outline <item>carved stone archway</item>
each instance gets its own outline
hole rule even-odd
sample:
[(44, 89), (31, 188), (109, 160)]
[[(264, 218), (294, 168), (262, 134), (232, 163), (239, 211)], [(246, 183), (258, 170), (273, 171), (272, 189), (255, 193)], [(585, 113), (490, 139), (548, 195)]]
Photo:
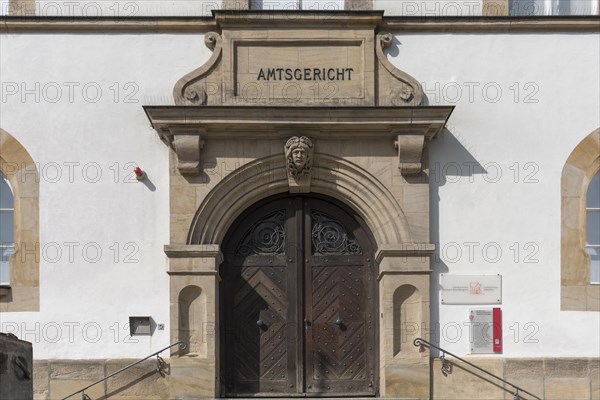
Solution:
[[(412, 243), (409, 223), (397, 201), (386, 187), (367, 171), (348, 161), (335, 156), (324, 154), (317, 154), (311, 184), (311, 192), (326, 195), (340, 199), (356, 211), (372, 229), (379, 247), (403, 243)], [(225, 233), (237, 216), (246, 209), (248, 204), (253, 204), (272, 195), (289, 191), (288, 180), (281, 154), (258, 159), (232, 172), (215, 187), (206, 197), (200, 206), (191, 227), (188, 244), (217, 244), (221, 242)]]
[[(212, 377), (210, 381), (198, 380), (191, 386), (179, 386), (174, 378), (173, 393), (212, 396), (220, 392), (218, 356), (219, 344), (215, 329), (219, 324), (218, 270), (222, 261), (221, 242), (233, 222), (248, 206), (272, 195), (296, 190), (290, 184), (284, 148), (288, 138), (302, 134), (311, 138), (315, 145), (309, 192), (321, 194), (339, 199), (364, 219), (376, 240), (375, 262), (378, 266), (380, 342), (379, 364), (383, 367), (378, 385), (379, 393), (389, 398), (407, 394), (428, 397), (429, 383), (428, 353), (415, 353), (408, 347), (398, 350), (397, 342), (404, 340), (398, 324), (394, 324), (394, 316), (410, 302), (418, 327), (429, 321), (429, 257), (435, 249), (429, 242), (428, 185), (426, 180), (411, 176), (406, 171), (416, 167), (419, 174), (423, 165), (419, 162), (407, 162), (406, 152), (419, 155), (412, 161), (421, 161), (424, 144), (442, 128), (451, 109), (445, 108), (270, 108), (238, 107), (177, 108), (145, 107), (155, 126), (166, 141), (174, 144), (172, 155), (172, 226), (176, 231), (165, 251), (170, 258), (169, 273), (171, 277), (171, 327), (181, 326), (178, 302), (182, 290), (190, 285), (196, 286), (206, 295), (200, 325), (205, 327), (200, 339), (207, 345), (192, 344), (206, 350), (194, 359), (186, 356), (173, 359), (173, 371), (194, 371), (196, 376)], [(207, 173), (206, 166), (229, 157), (236, 168), (226, 167), (226, 174)], [(182, 153), (188, 165), (192, 154), (200, 167), (198, 175), (182, 175), (190, 168), (180, 168)], [(396, 289), (407, 284), (419, 295), (400, 300)], [(195, 150), (176, 144), (178, 133), (185, 130), (185, 139)], [(171, 340), (176, 341), (188, 336), (174, 327)], [(189, 192), (197, 202), (181, 202), (178, 197), (186, 197)]]
[[(429, 398), (429, 355), (398, 344), (409, 341), (394, 315), (424, 328), (429, 325), (429, 292), (430, 256), (435, 249), (429, 238), (429, 189), (425, 148), (442, 130), (454, 107), (421, 107), (424, 96), (420, 83), (409, 74), (396, 68), (387, 58), (384, 50), (393, 44), (393, 36), (379, 31), (382, 12), (301, 13), (217, 11), (215, 17), (219, 31), (206, 33), (204, 40), (213, 53), (208, 62), (181, 78), (174, 87), (174, 106), (144, 106), (145, 111), (158, 135), (170, 147), (170, 243), (164, 248), (169, 260), (172, 341), (189, 340), (192, 355), (174, 353), (171, 362), (171, 397), (217, 397), (221, 391), (219, 355), (219, 267), (223, 261), (222, 243), (233, 222), (250, 206), (275, 194), (294, 193), (325, 195), (339, 200), (364, 220), (375, 240), (374, 259), (377, 269), (380, 374), (376, 392), (380, 397)], [(293, 167), (290, 161), (290, 143), (304, 146)], [(197, 310), (193, 327), (184, 321), (190, 318), (188, 310)], [(188, 299), (190, 304), (179, 304)]]

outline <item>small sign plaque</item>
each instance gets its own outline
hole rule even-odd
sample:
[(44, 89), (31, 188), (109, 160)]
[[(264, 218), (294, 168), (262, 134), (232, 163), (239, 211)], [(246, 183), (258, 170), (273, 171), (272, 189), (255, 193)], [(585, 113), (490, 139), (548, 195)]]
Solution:
[(469, 314), (470, 328), (470, 346), (471, 354), (493, 354), (502, 352), (501, 315), (501, 308), (494, 308), (492, 309), (471, 309)]
[(441, 304), (501, 304), (502, 298), (502, 282), (501, 275), (461, 275), (441, 274)]

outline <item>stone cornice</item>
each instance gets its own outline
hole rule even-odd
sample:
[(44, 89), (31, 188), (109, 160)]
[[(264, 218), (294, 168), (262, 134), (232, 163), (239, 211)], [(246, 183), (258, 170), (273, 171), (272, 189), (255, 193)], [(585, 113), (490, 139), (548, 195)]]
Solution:
[(217, 22), (211, 17), (96, 17), (92, 18), (86, 17), (30, 17), (6, 16), (0, 18), (0, 33), (124, 33), (204, 33), (217, 29)]
[(375, 261), (379, 264), (385, 257), (429, 257), (435, 253), (436, 245), (429, 243), (402, 243), (404, 244), (392, 245), (384, 245), (379, 248), (375, 254)]
[(384, 276), (389, 275), (428, 275), (432, 273), (434, 271), (430, 270), (384, 270), (379, 273), (377, 279), (379, 282)]
[(194, 175), (200, 173), (201, 153), (205, 139), (215, 138), (239, 140), (244, 139), (263, 139), (284, 138), (301, 133), (315, 139), (389, 139), (390, 146), (394, 145), (398, 151), (399, 167), (402, 175), (417, 175), (422, 169), (422, 156), (426, 141), (433, 139), (444, 127), (454, 108), (453, 106), (429, 107), (309, 107), (229, 106), (144, 106), (147, 116), (162, 140), (171, 146), (177, 155), (177, 165), (182, 174)]
[(301, 129), (314, 138), (360, 138), (389, 137), (391, 145), (398, 135), (420, 135), (429, 140), (435, 137), (444, 127), (454, 108), (453, 106), (402, 107), (323, 107), (215, 106), (143, 106), (153, 126), (162, 137), (170, 142), (173, 130), (187, 128), (188, 133), (195, 130), (207, 138), (228, 138), (233, 139), (286, 137), (294, 130)]
[(600, 32), (600, 16), (545, 16), (543, 17), (384, 17), (380, 29), (396, 33), (413, 32), (431, 32), (466, 33), (536, 33), (585, 32)]
[(191, 276), (195, 275), (200, 276), (214, 276), (219, 277), (219, 275), (218, 271), (174, 271), (170, 270), (166, 272), (168, 275), (177, 276), (175, 275), (187, 276)]
[[(219, 30), (219, 25), (213, 17), (97, 17), (93, 18), (79, 17), (33, 17), (5, 16), (0, 18), (0, 33), (101, 33), (105, 32), (116, 33), (204, 33)], [(555, 33), (570, 32), (593, 33), (600, 32), (600, 16), (580, 16), (578, 17), (383, 17), (378, 29), (398, 33), (408, 32), (491, 33)], [(352, 14), (357, 12), (343, 12), (344, 15)]]
[(170, 258), (214, 258), (221, 262), (223, 258), (219, 245), (164, 245), (164, 253)]
[(384, 270), (380, 271), (377, 277), (377, 281), (380, 282), (384, 277), (388, 276), (401, 275), (405, 275), (413, 277), (415, 276), (422, 275), (431, 275), (433, 271), (428, 269), (424, 270)]

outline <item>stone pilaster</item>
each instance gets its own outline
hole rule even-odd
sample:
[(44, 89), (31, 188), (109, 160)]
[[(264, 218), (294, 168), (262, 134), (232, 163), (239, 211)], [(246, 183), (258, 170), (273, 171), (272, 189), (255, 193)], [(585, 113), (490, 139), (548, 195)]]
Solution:
[(222, 3), (222, 9), (229, 10), (246, 10), (250, 9), (250, 0), (223, 0)]
[(344, 9), (347, 10), (372, 10), (373, 8), (373, 0), (345, 0)]
[(174, 349), (171, 357), (170, 398), (206, 397), (211, 398), (216, 397), (218, 393), (219, 372), (218, 359), (218, 312), (217, 308), (219, 283), (218, 268), (222, 261), (222, 255), (217, 245), (178, 245), (165, 247), (165, 251), (169, 258), (170, 291), (171, 343), (182, 341), (187, 343), (187, 347), (182, 350)]
[(10, 0), (8, 3), (8, 15), (13, 16), (35, 16), (36, 12), (36, 4), (35, 0)]
[(375, 256), (379, 266), (380, 336), (380, 384), (381, 396), (387, 398), (407, 398), (430, 399), (429, 350), (422, 351), (413, 345), (413, 341), (420, 337), (428, 339), (426, 333), (421, 329), (429, 327), (430, 316), (429, 305), (430, 256), (434, 250), (434, 246), (430, 244), (414, 244), (381, 247)]
[(483, 16), (509, 16), (509, 0), (483, 0)]

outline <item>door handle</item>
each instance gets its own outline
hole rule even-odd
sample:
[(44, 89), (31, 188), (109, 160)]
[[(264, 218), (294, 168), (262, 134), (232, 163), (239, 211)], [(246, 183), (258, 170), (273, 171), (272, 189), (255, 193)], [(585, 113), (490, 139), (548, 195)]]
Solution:
[(308, 332), (309, 329), (311, 324), (310, 323), (308, 319), (306, 318), (304, 318), (303, 323), (304, 321), (304, 326), (305, 332)]
[(266, 327), (266, 323), (261, 319), (260, 319), (256, 322), (257, 323), (255, 324), (261, 328)]
[(346, 326), (344, 322), (341, 318), (338, 318), (335, 322), (335, 323), (341, 330), (345, 330)]

